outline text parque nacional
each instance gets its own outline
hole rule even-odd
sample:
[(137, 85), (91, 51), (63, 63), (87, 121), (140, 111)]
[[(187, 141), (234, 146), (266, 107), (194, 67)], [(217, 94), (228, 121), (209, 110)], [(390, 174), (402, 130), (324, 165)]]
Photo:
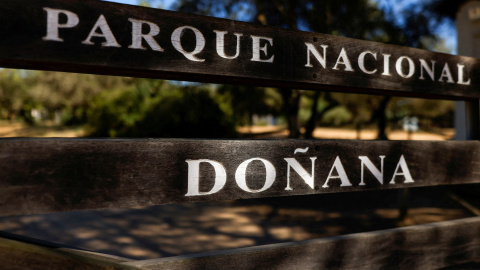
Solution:
[[(416, 59), (407, 55), (402, 55), (394, 59), (391, 54), (371, 49), (351, 52), (348, 47), (341, 47), (334, 50), (333, 46), (324, 44), (320, 41), (315, 44), (308, 42), (303, 42), (303, 48), (298, 49), (305, 59), (304, 68), (317, 70), (328, 69), (344, 72), (360, 72), (367, 75), (394, 76), (404, 79), (415, 77), (421, 80), (462, 85), (471, 85), (471, 80), (466, 65), (459, 63), (437, 63), (435, 59)], [(110, 26), (108, 19), (104, 15), (100, 15), (92, 27), (89, 33), (81, 43), (88, 46), (115, 47), (125, 47), (135, 50), (152, 50), (160, 53), (178, 53), (190, 61), (202, 63), (207, 59), (201, 56), (207, 43), (204, 33), (194, 26), (186, 25), (179, 26), (169, 33), (171, 45), (175, 51), (169, 52), (164, 49), (164, 44), (159, 44), (157, 38), (161, 33), (161, 28), (157, 23), (133, 18), (126, 19), (130, 22), (131, 39), (128, 44), (120, 44)], [(243, 53), (241, 45), (248, 41), (251, 49), (248, 53), (251, 57), (249, 61), (270, 64), (275, 63), (275, 56), (273, 50), (276, 43), (273, 37), (254, 35), (246, 35), (236, 32), (228, 32), (221, 29), (213, 29), (215, 36), (215, 46), (218, 57), (227, 60), (235, 60)], [(43, 9), (46, 14), (46, 33), (42, 40), (49, 42), (65, 42), (59, 30), (75, 29), (81, 22), (80, 17), (75, 13), (69, 10), (44, 7)], [(187, 32), (194, 35), (195, 41), (194, 48), (185, 49), (182, 40)], [(235, 48), (235, 52), (228, 55), (225, 51), (228, 37), (228, 44)], [(367, 61), (375, 63), (373, 67), (366, 64)]]

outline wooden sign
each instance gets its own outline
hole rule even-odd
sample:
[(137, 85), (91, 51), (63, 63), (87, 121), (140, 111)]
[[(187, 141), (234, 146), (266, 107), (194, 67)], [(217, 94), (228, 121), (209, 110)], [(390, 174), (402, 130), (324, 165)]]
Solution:
[[(480, 216), (452, 221), (447, 221), (385, 230), (290, 242), (208, 252), (146, 260), (128, 262), (124, 264), (147, 269), (165, 269), (174, 270), (212, 268), (221, 270), (234, 268), (249, 269), (353, 269), (361, 270), (378, 269), (440, 269), (454, 265), (451, 269), (471, 269), (478, 268), (478, 251), (480, 247)], [(461, 266), (457, 264), (470, 262)], [(10, 256), (5, 260), (11, 260)]]
[(23, 214), (111, 207), (124, 207), (185, 202), (298, 195), (373, 190), (480, 182), (480, 145), (476, 142), (354, 141), (338, 141), (244, 140), (189, 140), (177, 139), (137, 140), (107, 139), (1, 139), (0, 147), (0, 215)]
[(323, 89), (361, 93), (431, 97), (478, 99), (480, 95), (480, 70), (479, 61), (475, 59), (334, 36), (258, 26), (240, 22), (92, 0), (3, 0), (0, 9), (0, 67), (40, 69), (197, 81), (219, 83), (233, 83), (313, 89)]

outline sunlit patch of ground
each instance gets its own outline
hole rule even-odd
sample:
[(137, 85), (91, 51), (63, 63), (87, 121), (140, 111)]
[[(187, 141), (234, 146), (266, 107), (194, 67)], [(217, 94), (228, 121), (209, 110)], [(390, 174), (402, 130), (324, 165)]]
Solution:
[(24, 123), (20, 122), (0, 121), (0, 137), (80, 137), (84, 135), (84, 130), (80, 127), (61, 127), (49, 125), (35, 126), (28, 125)]
[[(338, 139), (353, 140), (357, 139), (366, 140), (371, 140), (376, 139), (378, 132), (377, 130), (369, 129), (361, 130), (358, 134), (356, 130), (343, 128), (321, 127), (317, 127), (313, 134), (314, 138), (323, 139)], [(448, 140), (453, 138), (454, 134), (454, 128), (439, 129), (437, 133), (431, 132), (420, 131), (409, 134), (408, 132), (401, 130), (387, 131), (387, 135), (390, 140)], [(258, 138), (277, 138), (279, 139), (288, 137), (288, 131), (285, 127), (271, 126), (253, 126), (251, 127), (241, 127), (237, 128), (238, 132), (246, 136), (250, 136)]]
[[(84, 130), (80, 127), (64, 127), (51, 125), (31, 126), (20, 122), (0, 121), (0, 137), (80, 137), (85, 136)], [(359, 135), (355, 130), (342, 128), (319, 127), (314, 130), (314, 137), (320, 139), (342, 139), (353, 140), (357, 139), (368, 140), (374, 140), (377, 136), (377, 131), (368, 129), (362, 130)], [(386, 133), (390, 140), (447, 140), (453, 138), (454, 134), (454, 129), (443, 129), (436, 133), (421, 131), (410, 134), (402, 130), (395, 130)], [(237, 130), (243, 137), (264, 138), (273, 138), (280, 139), (288, 137), (288, 131), (285, 127), (277, 126), (249, 126), (247, 127), (238, 127)]]

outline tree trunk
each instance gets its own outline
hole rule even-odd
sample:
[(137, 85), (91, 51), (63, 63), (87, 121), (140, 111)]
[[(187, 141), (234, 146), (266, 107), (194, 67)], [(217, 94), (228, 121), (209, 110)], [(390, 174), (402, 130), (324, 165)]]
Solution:
[(391, 97), (390, 96), (386, 96), (384, 97), (383, 97), (377, 109), (375, 110), (373, 116), (372, 114), (372, 119), (377, 119), (378, 135), (376, 139), (379, 140), (388, 140), (388, 138), (386, 134), (386, 130), (387, 122), (385, 111), (389, 101), (390, 101)]
[(359, 140), (361, 139), (361, 132), (362, 126), (361, 122), (357, 120), (355, 124), (356, 134), (356, 139)]
[(298, 116), (298, 112), (299, 110), (301, 93), (297, 90), (294, 90), (286, 88), (280, 88), (279, 90), (281, 94), (283, 101), (283, 110), (287, 120), (289, 132), (289, 138), (299, 138), (300, 134)]
[(316, 125), (323, 117), (328, 111), (334, 108), (340, 104), (337, 101), (331, 97), (331, 93), (329, 92), (325, 92), (324, 97), (324, 98), (328, 103), (328, 105), (319, 112), (317, 112), (318, 101), (320, 93), (321, 92), (315, 92), (315, 94), (314, 99), (315, 97), (314, 103), (312, 107), (312, 113), (310, 118), (307, 124), (305, 134), (304, 133), (305, 138), (313, 138), (313, 133), (316, 127)]
[(321, 92), (317, 91), (316, 91), (313, 98), (314, 100), (313, 104), (311, 108), (311, 115), (307, 123), (305, 128), (306, 128), (304, 136), (309, 139), (313, 137), (313, 133), (316, 126), (317, 121), (318, 117), (318, 109), (317, 111), (318, 104), (318, 100), (320, 97)]

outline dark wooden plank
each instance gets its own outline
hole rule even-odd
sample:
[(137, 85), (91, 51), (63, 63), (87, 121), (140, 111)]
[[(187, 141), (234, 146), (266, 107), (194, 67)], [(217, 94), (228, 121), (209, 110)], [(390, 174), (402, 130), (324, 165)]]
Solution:
[[(393, 95), (406, 95), (410, 96), (476, 99), (480, 98), (480, 62), (475, 59), (334, 36), (258, 26), (251, 24), (233, 21), (93, 0), (21, 0), (3, 0), (0, 9), (0, 66), (6, 67), (80, 72), (223, 83), (247, 84)], [(237, 43), (239, 48), (237, 57)]]
[(89, 269), (94, 270), (98, 269), (111, 270), (132, 270), (141, 268), (133, 266), (125, 265), (121, 263), (129, 260), (122, 260), (117, 257), (91, 252), (66, 248), (38, 245), (0, 237), (0, 254), (1, 268), (7, 270), (19, 270), (28, 269), (32, 270), (36, 269), (41, 270), (48, 269), (52, 270), (59, 269), (80, 269), (85, 270)]
[(14, 242), (8, 242), (12, 244), (20, 242), (19, 246), (27, 247), (27, 245), (35, 246), (44, 251), (48, 250), (55, 251), (61, 251), (56, 254), (60, 255), (61, 253), (72, 254), (76, 254), (80, 257), (86, 257), (96, 259), (104, 262), (121, 263), (134, 261), (132, 259), (111, 255), (95, 252), (67, 245), (52, 242), (41, 239), (32, 238), (28, 236), (15, 234), (3, 231), (0, 231), (0, 242), (3, 241), (4, 245), (8, 239)]
[(133, 262), (127, 264), (149, 269), (278, 269), (421, 269), (437, 269), (474, 260), (480, 258), (480, 217), (394, 229), (303, 241), (259, 246), (184, 256)]
[(0, 139), (0, 215), (9, 215), (115, 207), (125, 207), (186, 202), (328, 193), (470, 183), (480, 183), (480, 141), (450, 141), (444, 142), (422, 141), (392, 141), (240, 140), (138, 139), (19, 139)]

